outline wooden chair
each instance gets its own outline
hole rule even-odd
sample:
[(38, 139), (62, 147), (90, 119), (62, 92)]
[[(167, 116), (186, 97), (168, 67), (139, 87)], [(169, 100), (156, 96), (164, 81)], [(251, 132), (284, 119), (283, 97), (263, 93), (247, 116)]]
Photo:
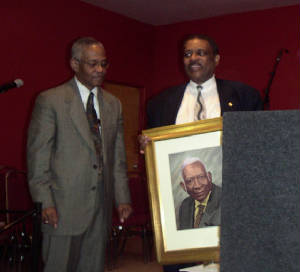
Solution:
[(0, 237), (0, 249), (1, 265), (8, 265), (15, 268), (16, 266), (21, 267), (21, 264), (26, 261), (30, 262), (29, 254), (30, 255), (32, 235), (32, 220), (26, 220), (15, 225), (14, 221), (20, 219), (24, 214), (26, 212), (33, 210), (34, 206), (29, 193), (27, 181), (26, 173), (18, 170), (12, 167), (1, 166), (0, 169), (0, 195), (1, 199), (0, 204), (0, 229), (4, 230)]
[[(0, 210), (6, 210), (7, 208), (7, 202), (6, 185), (6, 174), (7, 172), (10, 168), (6, 166), (2, 165), (0, 165)], [(0, 228), (7, 224), (7, 215), (5, 212), (1, 212), (0, 215)]]
[[(30, 195), (28, 186), (27, 181), (27, 177), (26, 172), (18, 170), (12, 167), (3, 167), (0, 173), (1, 177), (0, 178), (1, 198), (4, 196), (5, 203), (0, 205), (1, 209), (19, 211), (31, 210), (34, 206)], [(7, 212), (5, 216), (5, 223), (7, 224), (18, 217), (18, 214), (13, 214)]]

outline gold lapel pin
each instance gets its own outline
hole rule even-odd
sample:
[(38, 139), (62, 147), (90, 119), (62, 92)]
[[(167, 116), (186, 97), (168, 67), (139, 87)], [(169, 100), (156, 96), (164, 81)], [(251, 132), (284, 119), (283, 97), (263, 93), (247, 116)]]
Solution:
[(232, 102), (228, 102), (228, 106), (231, 107), (233, 106), (233, 103)]

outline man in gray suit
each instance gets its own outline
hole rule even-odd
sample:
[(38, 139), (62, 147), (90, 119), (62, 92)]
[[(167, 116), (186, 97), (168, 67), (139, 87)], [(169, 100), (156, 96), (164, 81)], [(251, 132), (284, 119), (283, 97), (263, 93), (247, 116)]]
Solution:
[(104, 260), (105, 246), (111, 221), (112, 205), (115, 201), (121, 223), (131, 214), (130, 196), (127, 181), (125, 151), (123, 139), (123, 121), (120, 101), (100, 87), (104, 79), (108, 67), (108, 63), (103, 45), (93, 38), (81, 38), (73, 43), (70, 64), (75, 74), (74, 78), (64, 84), (41, 93), (36, 100), (28, 132), (27, 154), (29, 186), (33, 200), (42, 202), (43, 238), (43, 256), (45, 265), (44, 272), (62, 272), (66, 271), (83, 272), (104, 271)]
[(209, 226), (216, 226), (220, 225), (220, 214), (221, 188), (218, 186), (212, 183), (212, 176), (211, 172), (207, 172), (203, 163), (197, 158), (186, 158), (182, 165), (182, 174), (183, 180), (180, 184), (184, 191), (186, 191), (190, 196), (184, 199), (181, 204), (179, 211), (179, 229), (181, 230), (185, 229), (198, 228)]

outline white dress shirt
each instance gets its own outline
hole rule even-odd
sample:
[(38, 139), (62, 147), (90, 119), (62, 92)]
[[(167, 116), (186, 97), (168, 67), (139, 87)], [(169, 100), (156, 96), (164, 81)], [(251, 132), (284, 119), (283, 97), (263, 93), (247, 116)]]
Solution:
[[(210, 79), (201, 84), (202, 87), (201, 94), (203, 98), (206, 117), (206, 119), (215, 118), (221, 116), (221, 111), (219, 97), (215, 77), (213, 75)], [(198, 92), (197, 88), (198, 84), (192, 81), (187, 84), (185, 91), (176, 119), (176, 124), (181, 124), (195, 121), (194, 120), (194, 109), (197, 102), (197, 98)]]
[[(91, 90), (90, 90), (79, 81), (75, 75), (75, 80), (78, 87), (81, 99), (84, 106), (85, 111), (86, 111), (88, 98), (90, 94), (91, 91), (94, 95), (93, 99), (95, 111), (96, 111), (97, 117), (100, 121), (100, 113), (98, 100), (97, 96), (98, 92), (98, 87), (95, 87)], [(101, 128), (99, 125), (99, 131), (101, 135)]]
[(95, 87), (91, 90), (90, 90), (79, 81), (75, 75), (75, 80), (76, 82), (80, 93), (81, 99), (83, 103), (85, 111), (86, 111), (87, 104), (88, 98), (90, 94), (90, 92), (93, 92), (94, 96), (93, 103), (94, 101), (94, 106), (97, 116), (98, 119), (100, 119), (99, 105), (97, 96), (98, 92), (98, 88), (96, 87)]

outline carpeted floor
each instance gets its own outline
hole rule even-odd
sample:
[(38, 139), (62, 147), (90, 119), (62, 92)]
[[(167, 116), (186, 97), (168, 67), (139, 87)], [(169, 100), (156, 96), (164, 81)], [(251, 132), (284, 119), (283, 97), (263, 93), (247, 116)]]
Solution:
[(142, 242), (140, 237), (134, 236), (129, 238), (128, 237), (123, 253), (117, 259), (115, 263), (115, 267), (111, 270), (106, 269), (107, 272), (158, 272), (162, 272), (162, 266), (158, 264), (155, 260), (155, 256), (153, 251), (151, 262), (145, 263), (144, 261), (142, 249)]
[[(123, 253), (114, 261), (114, 265), (109, 271), (108, 266), (105, 270), (105, 272), (162, 272), (162, 266), (158, 264), (155, 260), (155, 255), (153, 251), (152, 257), (150, 262), (146, 263), (144, 262), (144, 258), (142, 250), (142, 242), (141, 237), (137, 236), (128, 237), (128, 238), (124, 248)], [(12, 264), (9, 264), (3, 256), (3, 251), (0, 246), (0, 272), (32, 272), (31, 265), (31, 257), (27, 254), (23, 262), (17, 261), (19, 260), (14, 260)], [(42, 265), (40, 265), (40, 271), (42, 271)]]

